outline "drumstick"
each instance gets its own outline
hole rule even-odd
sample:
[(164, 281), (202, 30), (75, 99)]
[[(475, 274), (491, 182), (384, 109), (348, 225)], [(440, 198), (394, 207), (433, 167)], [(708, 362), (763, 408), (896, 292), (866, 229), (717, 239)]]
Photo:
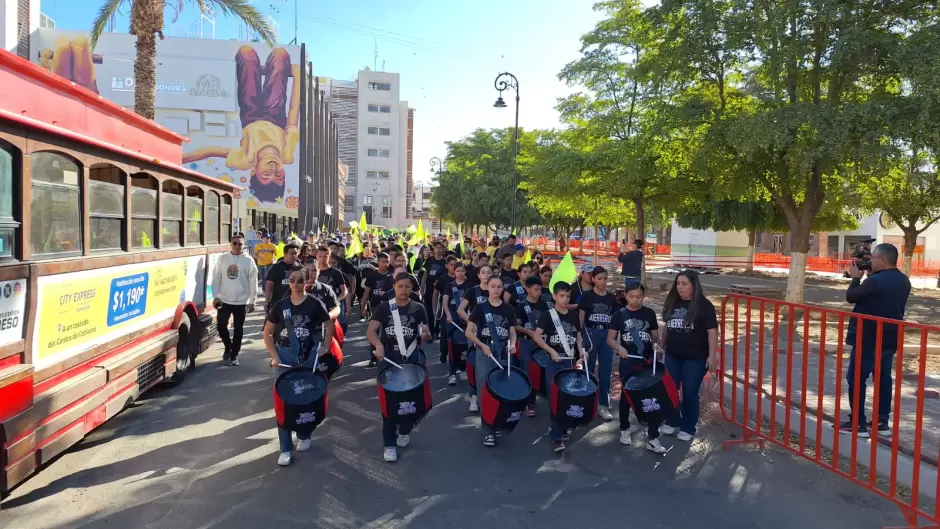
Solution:
[(459, 326), (454, 322), (452, 320), (451, 325), (452, 325), (460, 331), (463, 332), (465, 332), (465, 330)]
[(403, 366), (391, 360), (386, 357), (383, 357), (383, 360), (387, 362), (393, 366), (399, 369), (403, 369)]
[(496, 363), (499, 368), (499, 369), (503, 369), (503, 367), (501, 363), (496, 359), (496, 357), (491, 355), (490, 358)]

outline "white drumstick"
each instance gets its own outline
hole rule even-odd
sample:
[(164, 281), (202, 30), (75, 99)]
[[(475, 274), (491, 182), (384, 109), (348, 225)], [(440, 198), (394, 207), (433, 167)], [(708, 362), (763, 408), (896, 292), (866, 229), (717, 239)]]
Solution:
[(387, 362), (393, 366), (399, 369), (403, 369), (403, 366), (391, 360), (386, 357), (383, 357), (383, 360)]
[(499, 368), (499, 369), (503, 369), (503, 367), (501, 363), (496, 359), (496, 357), (491, 355), (490, 357), (496, 364)]

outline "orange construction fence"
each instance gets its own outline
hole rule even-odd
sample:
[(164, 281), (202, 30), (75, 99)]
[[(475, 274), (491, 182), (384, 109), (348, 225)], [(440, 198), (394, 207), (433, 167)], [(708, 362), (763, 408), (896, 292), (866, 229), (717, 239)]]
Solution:
[[(725, 449), (736, 443), (772, 443), (897, 504), (909, 527), (940, 527), (940, 512), (935, 501), (940, 482), (936, 464), (940, 456), (940, 378), (928, 373), (930, 354), (940, 354), (940, 327), (853, 314), (849, 312), (739, 295), (728, 295), (722, 303), (720, 316), (721, 366), (720, 400), (723, 417), (741, 428), (742, 438), (725, 442)], [(890, 409), (889, 432), (879, 432), (877, 427), (868, 427), (869, 440), (859, 429), (859, 415), (850, 412), (867, 406), (871, 408), (867, 418), (876, 424), (886, 405)], [(859, 329), (856, 337), (846, 344), (846, 332), (852, 319), (857, 319)], [(871, 351), (855, 363), (851, 351)], [(839, 432), (840, 423), (851, 420), (852, 430)], [(860, 389), (870, 373), (872, 380), (864, 394)], [(898, 328), (896, 340), (886, 326)]]
[[(690, 266), (712, 268), (722, 268), (743, 269), (746, 265), (746, 255), (689, 255), (672, 256), (674, 266)], [(832, 258), (823, 256), (807, 256), (807, 270), (815, 272), (824, 272), (840, 274), (848, 269), (853, 260)], [(782, 254), (759, 252), (754, 255), (754, 266), (758, 267), (788, 269), (790, 264), (790, 257)], [(912, 263), (911, 277), (928, 278), (937, 278), (940, 273), (940, 261), (917, 259)], [(663, 252), (657, 252), (657, 256), (662, 257), (668, 255)]]

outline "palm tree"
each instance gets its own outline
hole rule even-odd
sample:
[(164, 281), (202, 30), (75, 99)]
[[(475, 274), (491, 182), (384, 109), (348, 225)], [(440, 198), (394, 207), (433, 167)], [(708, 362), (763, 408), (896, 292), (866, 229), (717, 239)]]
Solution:
[[(136, 56), (134, 69), (135, 89), (135, 112), (149, 119), (155, 118), (156, 67), (156, 36), (163, 40), (164, 16), (165, 6), (173, 9), (178, 17), (185, 0), (106, 0), (94, 21), (90, 37), (90, 44), (93, 49), (104, 31), (109, 20), (117, 13), (120, 8), (130, 4), (130, 34), (136, 35)], [(242, 21), (266, 43), (270, 46), (274, 47), (276, 36), (273, 29), (264, 16), (247, 0), (186, 0), (204, 14), (216, 12), (236, 17)]]

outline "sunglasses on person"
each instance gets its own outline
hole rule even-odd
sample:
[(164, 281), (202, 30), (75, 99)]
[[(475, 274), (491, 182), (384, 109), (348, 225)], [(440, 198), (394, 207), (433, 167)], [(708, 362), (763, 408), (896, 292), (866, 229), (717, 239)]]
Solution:
[(231, 245), (234, 246), (240, 247), (244, 245), (243, 244), (242, 242), (232, 242)]
[(303, 279), (299, 279), (291, 278), (288, 280), (290, 284), (298, 284), (302, 285), (305, 284), (305, 280)]

